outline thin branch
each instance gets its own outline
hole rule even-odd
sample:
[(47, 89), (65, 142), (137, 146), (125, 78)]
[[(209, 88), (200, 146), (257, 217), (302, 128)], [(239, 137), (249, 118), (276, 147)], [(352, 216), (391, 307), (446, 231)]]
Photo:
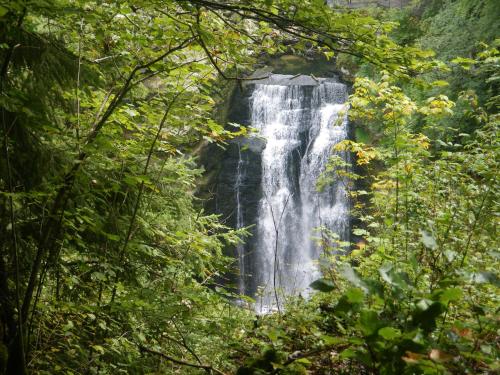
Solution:
[[(10, 220), (13, 254), (15, 269), (15, 290), (18, 325), (16, 333), (20, 344), (20, 351), (21, 365), (24, 371), (25, 365), (25, 346), (24, 348), (23, 318), (20, 313), (21, 306), (20, 287), (21, 289), (19, 263), (19, 253), (16, 229), (16, 223), (13, 199), (14, 190), (13, 186), (10, 159), (9, 144), (7, 134), (7, 128), (5, 116), (5, 109), (2, 107), (2, 120), (4, 133), (3, 142), (7, 173), (7, 183), (9, 191), (8, 202), (9, 202)], [(3, 90), (3, 84), (2, 86), (2, 92)]]
[(227, 76), (218, 65), (214, 58), (208, 49), (202, 37), (199, 33), (197, 35), (191, 28), (191, 30), (197, 41), (204, 51), (209, 60), (212, 65), (221, 76), (226, 80), (247, 81), (251, 81), (268, 79), (270, 75), (259, 77), (251, 78), (253, 77), (239, 77)]
[(187, 344), (187, 342), (184, 335), (179, 328), (175, 322), (175, 320), (172, 321), (172, 322), (176, 329), (178, 333), (181, 337), (182, 341), (182, 343), (179, 342), (179, 345), (180, 344), (193, 355), (199, 364), (202, 364), (202, 362), (199, 357), (194, 351), (194, 350), (190, 348)]
[(77, 152), (80, 152), (80, 122), (81, 110), (80, 91), (81, 75), (82, 55), (81, 51), (82, 45), (83, 21), (81, 18), (80, 25), (80, 29), (78, 43), (78, 59), (76, 91), (76, 102), (77, 120), (77, 124), (75, 132), (76, 134), (77, 148)]
[(216, 16), (218, 18), (226, 25), (233, 30), (239, 34), (242, 34), (246, 36), (250, 39), (255, 43), (260, 44), (258, 43), (262, 43), (262, 41), (260, 41), (247, 32), (243, 28), (241, 29), (236, 28), (234, 25), (223, 17), (217, 12), (211, 9), (210, 8), (210, 12)]
[(176, 364), (189, 367), (203, 369), (209, 374), (213, 372), (220, 375), (227, 375), (210, 365), (192, 363), (179, 359), (170, 356), (166, 354), (146, 347), (142, 345), (139, 345), (140, 350), (147, 353), (154, 354)]
[[(276, 221), (273, 208), (271, 203), (267, 197), (267, 196), (264, 192), (264, 196), (270, 208), (271, 215), (275, 232), (275, 240), (274, 255), (273, 278), (273, 289), (277, 307), (279, 315), (281, 312), (277, 290), (276, 280), (277, 272), (279, 267), (278, 260), (279, 231), (279, 228), (281, 224), (282, 218), (288, 204), (289, 199), (292, 194), (289, 194), (286, 199), (277, 224)], [(280, 284), (281, 286), (281, 279)]]

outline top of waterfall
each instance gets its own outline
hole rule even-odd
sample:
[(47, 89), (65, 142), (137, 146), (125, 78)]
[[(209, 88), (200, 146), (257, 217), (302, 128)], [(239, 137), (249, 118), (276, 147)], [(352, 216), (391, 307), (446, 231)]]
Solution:
[(316, 77), (312, 75), (306, 75), (302, 74), (294, 75), (272, 74), (262, 75), (264, 74), (254, 74), (249, 78), (255, 78), (254, 80), (248, 81), (248, 83), (255, 84), (273, 85), (290, 86), (316, 86), (326, 82), (338, 82), (337, 78), (330, 78)]

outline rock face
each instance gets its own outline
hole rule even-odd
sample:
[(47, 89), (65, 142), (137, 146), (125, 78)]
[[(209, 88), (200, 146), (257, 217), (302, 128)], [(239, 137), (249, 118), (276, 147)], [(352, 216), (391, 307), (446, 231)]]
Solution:
[(268, 85), (291, 86), (300, 86), (304, 87), (311, 86), (318, 86), (323, 83), (330, 82), (337, 82), (337, 79), (331, 78), (317, 78), (313, 75), (309, 75), (299, 74), (295, 75), (273, 74), (269, 73), (265, 74), (259, 73), (249, 77), (251, 78), (255, 78), (255, 80), (251, 80), (247, 85)]
[(379, 7), (392, 8), (401, 8), (409, 4), (411, 0), (326, 0), (327, 4), (331, 6), (336, 6), (354, 8)]
[[(258, 76), (233, 93), (230, 104), (229, 121), (256, 128), (257, 134), (231, 141), (223, 151), (212, 149), (218, 160), (217, 167), (212, 172), (214, 198), (210, 210), (221, 214), (226, 224), (235, 228), (250, 227), (251, 237), (243, 244), (227, 251), (237, 259), (236, 271), (232, 278), (237, 292), (251, 296), (260, 296), (257, 310), (266, 311), (277, 307), (283, 297), (290, 294), (307, 293), (308, 285), (319, 276), (317, 261), (319, 257), (320, 250), (312, 238), (316, 227), (323, 226), (337, 233), (342, 240), (347, 240), (349, 229), (348, 202), (342, 181), (338, 181), (321, 193), (316, 190), (316, 180), (328, 161), (332, 146), (349, 135), (344, 104), (347, 98), (347, 87), (334, 78), (327, 79), (304, 75), (288, 75), (268, 74), (265, 78)], [(210, 152), (204, 156), (206, 165)]]
[[(241, 138), (230, 141), (220, 161), (219, 172), (215, 179), (216, 183), (214, 191), (213, 208), (214, 212), (221, 214), (226, 224), (234, 228), (250, 226), (255, 223), (258, 213), (258, 205), (262, 196), (261, 185), (262, 173), (261, 158), (262, 152), (265, 147), (265, 140), (257, 137)], [(254, 268), (255, 263), (248, 257), (248, 261), (242, 262), (242, 252), (251, 254), (255, 252), (255, 225), (249, 228), (250, 235), (245, 244), (228, 250), (229, 254), (239, 261), (235, 273), (231, 278), (234, 285), (237, 285), (237, 291), (252, 294), (253, 290), (245, 290), (244, 285), (250, 284), (251, 276), (257, 272)], [(249, 103), (251, 102), (254, 85), (250, 84), (235, 90), (232, 94), (228, 116), (229, 122), (236, 123), (245, 126), (251, 126), (251, 115)]]

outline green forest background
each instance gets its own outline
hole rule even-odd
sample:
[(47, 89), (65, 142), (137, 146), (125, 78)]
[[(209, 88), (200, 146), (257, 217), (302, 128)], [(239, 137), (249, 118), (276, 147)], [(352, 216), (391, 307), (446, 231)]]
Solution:
[[(499, 371), (498, 191), (500, 78), (500, 6), (496, 0), (415, 0), (403, 8), (327, 8), (322, 0), (95, 0), (0, 0), (0, 247), (0, 374), (493, 374)], [(327, 168), (317, 183), (319, 190), (340, 176), (348, 179), (357, 225), (353, 230), (357, 243), (341, 243), (336, 234), (320, 228), (323, 278), (312, 284), (318, 292), (308, 301), (293, 297), (282, 312), (262, 316), (233, 302), (237, 297), (223, 278), (236, 264), (223, 250), (245, 240), (248, 231), (228, 228), (219, 217), (203, 210), (205, 201), (196, 193), (204, 174), (196, 159), (206, 143), (224, 146), (229, 139), (247, 134), (248, 128), (228, 126), (220, 114), (231, 88), (239, 86), (257, 65), (286, 53), (309, 57), (312, 51), (343, 72), (343, 79), (352, 83), (349, 117), (356, 128), (356, 138), (336, 145)], [(352, 170), (334, 153), (342, 149), (353, 153), (357, 167)]]

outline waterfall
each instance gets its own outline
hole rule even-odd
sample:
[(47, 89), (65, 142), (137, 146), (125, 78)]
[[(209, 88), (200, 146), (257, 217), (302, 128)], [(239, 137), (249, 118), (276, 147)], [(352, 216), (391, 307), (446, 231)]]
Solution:
[[(244, 227), (243, 210), (243, 205), (241, 199), (242, 191), (242, 186), (244, 178), (244, 172), (243, 165), (244, 163), (241, 151), (241, 146), (242, 145), (238, 144), (238, 159), (237, 166), (236, 179), (234, 188), (235, 192), (236, 208), (236, 228), (240, 229)], [(236, 250), (238, 259), (238, 267), (240, 276), (238, 278), (238, 291), (240, 295), (244, 295), (246, 291), (245, 288), (245, 264), (244, 245), (245, 244), (241, 243), (236, 246)]]
[[(260, 190), (261, 197), (256, 211), (254, 235), (251, 246), (237, 246), (237, 252), (240, 275), (238, 285), (239, 291), (255, 295), (257, 312), (264, 312), (280, 308), (286, 295), (297, 295), (308, 296), (310, 283), (319, 277), (318, 261), (321, 250), (314, 240), (315, 228), (323, 226), (338, 234), (341, 240), (348, 240), (349, 224), (349, 205), (343, 181), (338, 181), (319, 193), (316, 187), (318, 177), (325, 168), (334, 145), (347, 137), (348, 127), (345, 104), (347, 97), (346, 86), (332, 79), (318, 79), (305, 76), (294, 77), (281, 75), (273, 75), (265, 81), (256, 81), (250, 100), (250, 126), (256, 128), (258, 133), (254, 138), (264, 139), (265, 145), (260, 152), (261, 165)], [(243, 162), (241, 144), (238, 144), (238, 160), (234, 188), (236, 196), (236, 227), (242, 227), (253, 223), (245, 223), (241, 197), (241, 188), (245, 183), (245, 170), (253, 167)], [(247, 267), (254, 271), (249, 277), (251, 285), (245, 285)]]

